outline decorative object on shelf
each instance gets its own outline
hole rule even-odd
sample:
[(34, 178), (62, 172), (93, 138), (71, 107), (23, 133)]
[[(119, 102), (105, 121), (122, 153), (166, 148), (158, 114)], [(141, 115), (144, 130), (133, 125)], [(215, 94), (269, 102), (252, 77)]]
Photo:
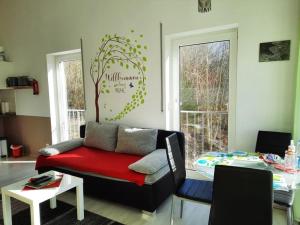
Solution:
[(17, 78), (17, 81), (18, 85), (16, 86), (29, 86), (32, 81), (31, 80), (28, 76), (21, 76)]
[(198, 0), (198, 11), (202, 13), (205, 13), (210, 11), (211, 9), (211, 0)]
[(286, 41), (282, 41), (270, 42), (260, 43), (259, 52), (259, 62), (265, 62), (278, 61), (289, 60), (290, 58), (290, 47), (291, 41), (289, 40), (284, 40)]
[(18, 85), (17, 78), (18, 77), (8, 77), (6, 80), (6, 86), (9, 87), (17, 86)]
[(16, 77), (8, 77), (6, 80), (7, 87), (24, 86), (30, 86), (32, 85), (32, 81), (33, 79), (28, 76), (20, 76)]
[(17, 89), (27, 89), (32, 88), (33, 90), (33, 95), (38, 95), (39, 93), (39, 88), (38, 81), (28, 76), (18, 76), (16, 77), (8, 77), (6, 80), (6, 85), (8, 88)]
[(4, 48), (1, 46), (0, 47), (0, 61), (6, 61), (5, 56)]
[[(130, 112), (144, 103), (146, 94), (146, 69), (147, 71), (146, 63), (148, 59), (144, 54), (148, 47), (142, 44), (143, 35), (134, 35), (135, 31), (131, 29), (131, 35), (107, 34), (102, 38), (100, 40), (100, 44), (97, 49), (96, 56), (92, 59), (90, 67), (90, 75), (95, 87), (95, 93), (96, 122), (99, 122), (100, 118), (99, 105), (100, 95), (112, 95), (116, 98), (124, 99), (122, 104), (115, 107), (116, 112), (112, 112), (114, 111), (110, 102), (103, 102), (104, 108), (109, 114), (113, 113), (114, 115), (106, 116), (105, 120), (110, 121), (115, 121), (121, 119)], [(132, 86), (128, 86), (131, 82)]]

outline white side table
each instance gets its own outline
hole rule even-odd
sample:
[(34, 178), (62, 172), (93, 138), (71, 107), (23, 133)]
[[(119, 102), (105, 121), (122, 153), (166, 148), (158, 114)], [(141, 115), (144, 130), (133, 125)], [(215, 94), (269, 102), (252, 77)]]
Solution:
[(26, 203), (30, 205), (31, 225), (40, 225), (40, 209), (39, 204), (45, 201), (50, 199), (50, 205), (51, 209), (56, 208), (56, 196), (60, 194), (73, 188), (76, 188), (77, 204), (77, 220), (84, 220), (84, 209), (83, 186), (83, 179), (73, 176), (67, 174), (61, 173), (54, 171), (50, 171), (35, 177), (49, 174), (54, 176), (63, 175), (63, 177), (59, 187), (33, 190), (29, 190), (23, 191), (24, 185), (28, 182), (29, 178), (16, 183), (1, 188), (2, 195), (3, 215), (4, 225), (12, 225), (11, 204), (10, 198), (12, 197)]

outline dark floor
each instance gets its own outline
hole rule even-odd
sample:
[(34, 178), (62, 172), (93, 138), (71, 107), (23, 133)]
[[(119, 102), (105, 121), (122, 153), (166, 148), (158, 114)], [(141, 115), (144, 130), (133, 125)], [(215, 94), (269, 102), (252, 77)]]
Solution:
[(30, 158), (26, 157), (22, 157), (18, 158), (1, 158), (0, 161), (0, 187), (10, 184), (23, 179), (34, 175), (38, 173), (35, 170), (35, 161)]

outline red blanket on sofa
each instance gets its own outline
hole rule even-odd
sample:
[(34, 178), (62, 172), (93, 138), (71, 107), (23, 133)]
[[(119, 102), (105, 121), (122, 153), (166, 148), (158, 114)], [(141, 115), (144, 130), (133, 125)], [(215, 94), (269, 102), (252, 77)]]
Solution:
[(36, 169), (44, 167), (60, 167), (72, 169), (77, 171), (93, 173), (109, 177), (121, 179), (136, 183), (138, 185), (143, 186), (145, 179), (145, 174), (138, 173), (128, 169), (128, 166), (142, 158), (142, 156), (133, 155), (113, 152), (101, 150), (93, 148), (83, 146), (57, 155), (51, 156), (38, 156), (36, 163)]

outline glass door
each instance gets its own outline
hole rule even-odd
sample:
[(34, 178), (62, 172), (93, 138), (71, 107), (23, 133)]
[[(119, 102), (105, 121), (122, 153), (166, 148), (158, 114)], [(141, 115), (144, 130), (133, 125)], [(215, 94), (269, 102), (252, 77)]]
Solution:
[(80, 53), (74, 53), (72, 54), (68, 54), (57, 57), (56, 65), (57, 69), (57, 80), (58, 112), (59, 123), (60, 133), (60, 141), (62, 141), (77, 138), (80, 136), (79, 129), (80, 125), (85, 124), (85, 108), (84, 85), (82, 72), (81, 57)]
[(187, 168), (192, 168), (194, 162), (201, 153), (209, 151), (228, 151), (228, 115), (229, 93), (229, 69), (230, 47), (230, 41), (224, 41), (196, 44), (192, 45), (180, 46), (179, 50), (180, 64), (180, 125), (181, 131), (185, 133), (186, 141), (186, 164)]
[(80, 125), (85, 124), (85, 111), (84, 88), (82, 72), (81, 58), (77, 59), (74, 59), (61, 62), (64, 71), (65, 81), (66, 84), (64, 89), (66, 97), (67, 103), (67, 134), (69, 139), (79, 138), (80, 134), (79, 129)]
[(180, 38), (176, 37), (170, 41), (170, 49), (166, 56), (166, 61), (170, 66), (166, 74), (166, 109), (166, 125), (167, 129), (183, 131), (185, 135), (186, 151), (186, 169), (195, 169), (193, 165), (195, 161), (202, 153), (210, 151), (227, 151), (235, 148), (235, 132), (236, 128), (235, 124), (236, 116), (236, 66), (237, 44), (237, 31), (235, 28), (228, 30), (188, 36)]

